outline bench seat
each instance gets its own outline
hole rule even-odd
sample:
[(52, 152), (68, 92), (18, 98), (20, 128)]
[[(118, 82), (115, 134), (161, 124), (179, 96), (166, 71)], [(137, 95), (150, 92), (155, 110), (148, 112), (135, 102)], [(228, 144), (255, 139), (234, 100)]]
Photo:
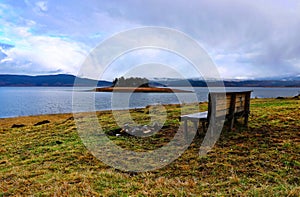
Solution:
[(201, 112), (185, 115), (181, 116), (181, 120), (194, 120), (199, 121), (197, 120), (203, 121), (207, 121), (208, 119), (208, 111), (204, 111), (206, 112)]

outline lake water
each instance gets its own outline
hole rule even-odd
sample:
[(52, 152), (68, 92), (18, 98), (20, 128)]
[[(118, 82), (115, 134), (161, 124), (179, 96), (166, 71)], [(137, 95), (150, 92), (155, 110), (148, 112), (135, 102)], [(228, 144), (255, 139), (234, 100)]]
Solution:
[[(137, 108), (144, 107), (151, 104), (161, 103), (163, 104), (183, 102), (187, 103), (194, 101), (191, 97), (189, 93), (180, 93), (176, 94), (181, 96), (179, 100), (175, 94), (163, 93), (135, 93), (131, 95), (127, 102), (122, 103), (126, 98), (127, 93), (122, 93), (114, 94), (113, 98), (111, 93), (95, 93), (81, 90), (87, 90), (87, 88), (83, 88), (83, 89), (74, 93), (76, 102), (73, 102), (73, 88), (69, 87), (0, 87), (0, 118), (45, 114), (69, 113), (73, 111), (71, 110), (80, 111), (106, 110), (112, 108), (116, 109), (123, 108)], [(226, 88), (230, 91), (253, 90), (252, 97), (263, 98), (274, 98), (280, 96), (294, 96), (300, 94), (300, 88), (258, 88), (255, 87), (251, 88)], [(196, 87), (195, 91), (198, 101), (207, 101), (208, 89), (206, 88), (200, 88)], [(86, 105), (89, 100), (93, 100), (94, 104), (90, 105)]]

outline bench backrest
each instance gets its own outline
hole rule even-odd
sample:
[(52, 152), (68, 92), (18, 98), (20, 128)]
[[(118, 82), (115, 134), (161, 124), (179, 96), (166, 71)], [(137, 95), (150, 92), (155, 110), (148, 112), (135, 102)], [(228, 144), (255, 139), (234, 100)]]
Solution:
[(224, 93), (220, 92), (213, 92), (209, 93), (208, 120), (212, 117), (219, 118), (226, 116), (226, 117), (241, 116), (244, 114), (248, 114), (250, 110), (250, 100), (251, 92), (253, 91), (245, 91), (241, 92), (228, 92)]

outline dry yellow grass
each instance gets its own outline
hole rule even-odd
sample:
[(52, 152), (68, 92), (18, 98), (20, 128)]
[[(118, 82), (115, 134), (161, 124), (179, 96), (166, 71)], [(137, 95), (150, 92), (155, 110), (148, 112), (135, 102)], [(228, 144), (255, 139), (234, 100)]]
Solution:
[[(75, 124), (71, 114), (24, 117), (0, 120), (0, 196), (23, 196), (27, 195), (44, 196), (227, 196), (231, 195), (240, 196), (298, 196), (300, 189), (300, 119), (300, 101), (293, 99), (278, 100), (274, 99), (252, 99), (251, 104), (251, 115), (248, 129), (239, 124), (231, 133), (224, 131), (213, 150), (205, 157), (199, 158), (198, 151), (203, 135), (196, 138), (187, 151), (171, 164), (155, 171), (140, 173), (128, 173), (113, 169), (92, 156), (82, 143), (77, 133)], [(142, 151), (159, 147), (171, 139), (179, 124), (178, 117), (179, 113), (178, 105), (169, 105), (168, 110), (168, 119), (162, 132), (153, 137), (142, 140), (128, 136), (118, 137), (110, 136), (116, 143), (127, 149)], [(109, 133), (118, 130), (110, 112), (98, 112), (99, 121), (105, 124), (104, 130)], [(149, 121), (147, 109), (130, 111), (137, 121), (145, 122)], [(50, 123), (37, 126), (33, 124), (48, 119)], [(10, 128), (14, 124), (23, 124), (26, 126), (19, 128)], [(202, 104), (201, 108), (207, 108), (206, 104)]]

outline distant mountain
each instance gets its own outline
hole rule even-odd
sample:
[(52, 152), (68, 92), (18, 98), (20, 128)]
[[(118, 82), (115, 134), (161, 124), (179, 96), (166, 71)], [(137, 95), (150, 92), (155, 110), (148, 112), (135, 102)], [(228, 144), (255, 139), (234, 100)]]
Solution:
[[(0, 86), (66, 86), (70, 87), (74, 85), (74, 82), (76, 78), (76, 76), (64, 74), (60, 74), (58, 75), (43, 75), (39, 76), (17, 75), (0, 75)], [(94, 84), (97, 84), (97, 86), (111, 86), (112, 83), (107, 81), (99, 81), (83, 78), (77, 78), (77, 85), (80, 86), (94, 86)]]
[[(43, 75), (39, 76), (17, 75), (0, 75), (0, 86), (69, 86), (69, 87), (73, 86), (76, 76), (72, 75), (62, 74), (57, 75)], [(223, 84), (227, 87), (300, 87), (300, 75), (296, 75), (294, 76), (287, 76), (279, 78), (273, 79), (266, 79), (244, 80), (225, 80)], [(156, 78), (149, 81), (149, 86), (166, 87), (183, 87), (187, 86), (202, 87), (207, 87), (207, 83), (203, 80), (197, 79), (189, 79), (185, 80), (181, 79), (170, 79), (166, 78), (162, 79)], [(97, 87), (111, 86), (112, 82), (102, 80), (98, 81), (90, 79), (82, 78), (77, 78), (77, 82), (78, 86), (93, 86), (97, 83)], [(217, 82), (215, 83), (211, 80), (209, 85), (213, 86), (218, 84)]]
[[(300, 74), (299, 76), (295, 75), (297, 76), (281, 77), (283, 78), (273, 79), (267, 79), (245, 80), (225, 80), (223, 81), (225, 86), (228, 87), (300, 87)], [(152, 81), (149, 83), (155, 84), (153, 83), (162, 84), (165, 86), (174, 87), (183, 87), (187, 86), (202, 87), (207, 87), (207, 83), (203, 80), (197, 79), (189, 79), (185, 80), (175, 79), (156, 79)], [(218, 86), (218, 82), (211, 80), (209, 81), (211, 86)]]
[(300, 74), (296, 76), (288, 76), (281, 79), (281, 80), (288, 81), (299, 81), (300, 79)]
[(251, 80), (242, 80), (238, 81), (234, 80), (229, 80), (225, 81), (225, 86), (232, 87), (239, 87), (237, 86), (244, 87), (300, 87), (300, 73), (292, 75), (283, 75), (274, 77), (264, 78), (259, 78)]
[(201, 87), (205, 87), (207, 86), (206, 82), (202, 80), (188, 79), (155, 79), (155, 81), (150, 81), (150, 84), (156, 86), (174, 87), (185, 87), (190, 86)]
[(225, 81), (224, 84), (227, 87), (300, 87), (300, 80), (247, 80), (243, 81)]

